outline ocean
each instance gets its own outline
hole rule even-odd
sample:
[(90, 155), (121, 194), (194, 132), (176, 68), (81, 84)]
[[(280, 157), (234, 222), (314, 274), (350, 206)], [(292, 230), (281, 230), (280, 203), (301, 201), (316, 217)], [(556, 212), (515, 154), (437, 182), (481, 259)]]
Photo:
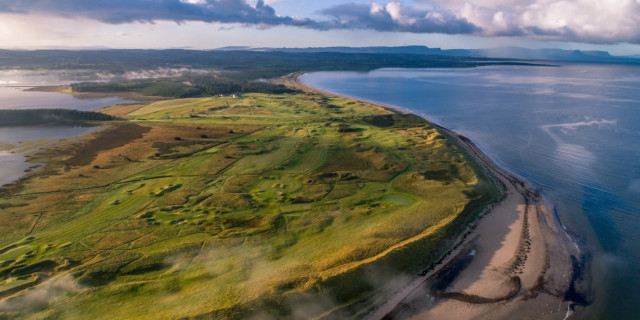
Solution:
[(302, 81), (315, 88), (360, 99), (389, 105), (408, 110), (436, 123), (464, 134), (471, 139), (500, 166), (527, 180), (538, 189), (555, 210), (560, 220), (585, 250), (592, 282), (590, 296), (593, 303), (575, 318), (635, 319), (640, 309), (636, 301), (640, 298), (640, 231), (640, 170), (640, 65), (576, 64), (567, 63), (554, 66), (496, 66), (462, 69), (382, 69), (369, 72), (316, 72), (303, 75)]

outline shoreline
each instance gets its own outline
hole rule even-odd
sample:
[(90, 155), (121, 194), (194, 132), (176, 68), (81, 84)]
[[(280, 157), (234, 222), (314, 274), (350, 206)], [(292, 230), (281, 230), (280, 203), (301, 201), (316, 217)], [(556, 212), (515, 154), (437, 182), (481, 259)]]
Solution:
[[(3, 168), (0, 168), (0, 188), (3, 188), (9, 185), (22, 178), (25, 174), (25, 170), (29, 169), (30, 165), (27, 161), (23, 153), (16, 153), (0, 149), (0, 160), (3, 164)], [(9, 168), (4, 167), (8, 164)], [(15, 172), (20, 172), (16, 175)]]
[[(2, 174), (3, 168), (0, 168), (0, 198), (4, 189), (20, 184), (28, 175), (34, 172), (36, 168), (40, 167), (42, 163), (32, 162), (29, 158), (29, 154), (33, 153), (42, 148), (54, 143), (71, 138), (77, 138), (81, 136), (102, 129), (103, 125), (97, 123), (71, 124), (36, 124), (30, 125), (0, 126), (0, 131), (19, 132), (22, 130), (57, 130), (46, 132), (51, 136), (43, 137), (42, 135), (14, 141), (0, 141), (0, 158), (5, 166), (10, 168), (9, 171), (20, 173), (12, 175)], [(77, 130), (76, 129), (87, 128), (81, 132), (74, 132), (62, 133), (56, 129), (67, 130)]]
[(44, 85), (42, 86), (15, 86), (17, 87), (26, 88), (22, 91), (33, 92), (44, 92), (66, 94), (80, 99), (87, 98), (91, 99), (116, 97), (125, 100), (133, 101), (131, 103), (156, 101), (161, 100), (166, 100), (166, 97), (147, 96), (139, 93), (127, 92), (73, 92), (70, 85)]
[[(348, 96), (319, 89), (310, 86), (301, 81), (301, 77), (307, 73), (300, 73), (292, 75), (293, 79), (288, 79), (298, 85), (311, 91), (320, 93), (349, 99), (373, 105), (390, 111), (395, 112), (402, 114), (414, 114), (410, 111), (399, 107), (388, 105), (382, 104), (377, 102)], [(435, 125), (436, 124), (426, 119), (430, 123)], [(417, 116), (424, 118), (418, 115)]]
[[(387, 301), (368, 315), (366, 319), (454, 319), (477, 318), (495, 319), (522, 318), (552, 319), (567, 318), (572, 314), (573, 306), (585, 301), (578, 292), (578, 301), (569, 301), (575, 293), (576, 261), (580, 255), (579, 249), (571, 245), (571, 240), (562, 227), (556, 216), (548, 209), (538, 192), (525, 181), (509, 173), (497, 165), (468, 138), (456, 132), (425, 119), (457, 144), (484, 171), (490, 176), (501, 190), (504, 197), (487, 207), (456, 241), (454, 246), (445, 255), (388, 297)], [(407, 110), (317, 89), (305, 84), (301, 79), (304, 73), (292, 75), (294, 83), (308, 90), (365, 102), (394, 112), (411, 113)]]

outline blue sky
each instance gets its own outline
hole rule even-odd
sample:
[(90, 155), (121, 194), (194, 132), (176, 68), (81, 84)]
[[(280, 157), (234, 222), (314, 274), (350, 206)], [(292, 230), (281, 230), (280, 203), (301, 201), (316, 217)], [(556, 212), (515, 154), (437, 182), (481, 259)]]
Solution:
[(555, 48), (608, 50), (615, 54), (640, 54), (640, 0), (415, 0), (393, 1), (333, 0), (316, 1), (306, 0), (1, 0), (0, 5), (0, 43), (3, 48), (84, 48), (99, 47), (122, 48), (183, 48), (208, 49), (227, 46), (278, 47), (402, 45), (423, 45), (446, 48), (487, 48), (500, 46), (549, 47)]

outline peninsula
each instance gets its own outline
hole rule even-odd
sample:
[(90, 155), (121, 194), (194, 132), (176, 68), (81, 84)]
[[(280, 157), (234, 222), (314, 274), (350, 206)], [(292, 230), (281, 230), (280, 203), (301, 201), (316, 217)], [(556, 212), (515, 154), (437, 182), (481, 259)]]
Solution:
[(327, 320), (358, 319), (636, 319), (640, 268), (640, 173), (637, 123), (640, 98), (640, 1), (534, 0), (506, 6), (505, 1), (385, 0), (296, 1), (274, 0), (75, 0), (35, 1), (3, 0), (0, 5), (0, 274), (0, 320), (115, 319)]
[[(62, 318), (108, 318), (149, 317), (244, 318), (254, 316), (277, 318), (380, 318), (407, 314), (406, 305), (431, 306), (419, 301), (426, 287), (443, 301), (427, 312), (438, 312), (441, 305), (474, 303), (474, 312), (483, 312), (487, 305), (507, 302), (505, 317), (519, 299), (541, 296), (529, 303), (554, 303), (555, 312), (566, 312), (567, 304), (557, 299), (569, 285), (566, 277), (570, 271), (563, 247), (553, 240), (560, 232), (529, 186), (498, 169), (465, 138), (408, 113), (307, 88), (293, 75), (280, 79), (287, 93), (160, 100), (105, 108), (99, 111), (114, 118), (97, 131), (47, 146), (28, 155), (30, 161), (47, 165), (1, 190), (2, 226), (0, 313), (9, 318), (36, 318), (46, 315)], [(445, 273), (472, 249), (476, 256), (456, 279)], [(468, 308), (454, 308), (466, 314)]]

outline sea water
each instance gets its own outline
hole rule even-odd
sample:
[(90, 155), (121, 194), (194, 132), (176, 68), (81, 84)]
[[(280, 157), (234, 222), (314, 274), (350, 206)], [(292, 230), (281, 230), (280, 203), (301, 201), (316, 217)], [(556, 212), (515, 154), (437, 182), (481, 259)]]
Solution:
[(79, 98), (71, 95), (52, 92), (24, 91), (27, 89), (36, 86), (52, 86), (85, 81), (99, 81), (100, 78), (97, 73), (88, 71), (58, 70), (0, 70), (0, 109), (23, 109), (46, 108), (59, 108), (92, 111), (100, 108), (117, 104), (130, 102), (117, 97), (95, 98)]
[(365, 73), (349, 72), (318, 72), (304, 75), (302, 81), (312, 87), (357, 98), (404, 108), (469, 137), (498, 164), (533, 183), (554, 207), (560, 219), (574, 236), (587, 250), (591, 266), (593, 303), (581, 316), (586, 318), (633, 319), (640, 313), (640, 264), (640, 155), (640, 66), (605, 64), (562, 64), (557, 66), (495, 66), (466, 69), (383, 69)]
[[(25, 89), (35, 86), (45, 86), (65, 84), (81, 81), (94, 81), (99, 80), (94, 72), (85, 71), (81, 72), (60, 70), (56, 71), (48, 70), (0, 70), (0, 109), (24, 109), (59, 108), (92, 111), (107, 106), (123, 103), (133, 102), (114, 97), (102, 98), (78, 98), (70, 95), (52, 92), (25, 91)], [(20, 126), (18, 127), (0, 127), (0, 143), (15, 143), (21, 141), (48, 139), (60, 139), (77, 136), (96, 129), (91, 127), (67, 126)], [(0, 186), (11, 182), (21, 177), (30, 165), (26, 162), (23, 154), (11, 153), (0, 150)]]

